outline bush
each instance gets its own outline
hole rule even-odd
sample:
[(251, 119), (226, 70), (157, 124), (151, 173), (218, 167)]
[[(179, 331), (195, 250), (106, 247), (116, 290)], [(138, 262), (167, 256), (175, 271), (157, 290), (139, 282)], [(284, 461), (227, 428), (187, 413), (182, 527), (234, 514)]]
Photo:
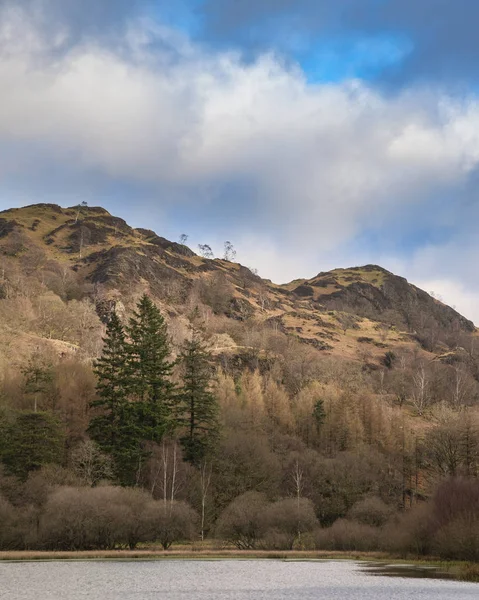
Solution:
[(19, 537), (17, 533), (16, 526), (17, 516), (18, 510), (13, 507), (8, 501), (1, 497), (0, 498), (0, 548), (3, 550), (17, 549), (19, 544)]
[(379, 546), (380, 531), (378, 528), (353, 522), (346, 519), (338, 519), (331, 527), (317, 530), (315, 535), (316, 547), (320, 549), (347, 551), (366, 551), (377, 550)]
[(380, 498), (374, 496), (365, 498), (354, 504), (348, 514), (348, 519), (352, 520), (365, 525), (375, 526), (378, 527), (384, 525), (390, 518), (393, 512), (393, 508), (382, 501)]
[(431, 507), (427, 504), (419, 505), (403, 514), (387, 525), (384, 529), (381, 538), (381, 545), (387, 550), (405, 555), (409, 554), (424, 555), (431, 552), (431, 541), (434, 530), (434, 523), (431, 514)]
[(165, 503), (161, 501), (153, 501), (148, 504), (145, 515), (146, 522), (148, 526), (149, 538), (160, 542), (166, 551), (176, 541), (193, 539), (196, 531), (197, 518), (197, 514), (187, 503), (178, 501)]
[(264, 532), (264, 524), (263, 519), (264, 511), (268, 503), (265, 495), (257, 492), (247, 492), (232, 501), (230, 505), (225, 509), (218, 519), (216, 527), (216, 534), (222, 539), (224, 539), (235, 545), (239, 549), (254, 549), (257, 545)]
[(438, 531), (435, 536), (433, 542), (433, 551), (438, 554), (441, 558), (471, 561), (479, 561), (479, 520), (463, 517), (461, 517), (452, 521)]
[(36, 529), (35, 525), (37, 517), (36, 511), (30, 507), (23, 508), (11, 505), (4, 497), (0, 496), (0, 550), (22, 550), (36, 544)]
[(145, 526), (144, 511), (150, 497), (144, 491), (105, 486), (97, 488), (61, 488), (54, 492), (47, 501), (40, 522), (40, 544), (45, 548), (59, 550), (102, 549), (110, 549), (120, 546), (134, 547), (139, 542), (147, 539), (147, 530)]
[(479, 560), (479, 484), (478, 480), (454, 479), (449, 479), (439, 486), (433, 499), (433, 511), (432, 515), (437, 529), (433, 541), (433, 548), (441, 557), (462, 560)]
[(40, 521), (40, 545), (46, 549), (59, 550), (107, 549), (115, 546), (113, 538), (113, 529), (118, 530), (121, 522), (121, 518), (115, 519), (112, 509), (116, 490), (105, 488), (88, 489), (74, 488), (61, 488), (52, 494), (47, 502)]
[(263, 541), (263, 545), (268, 548), (277, 549), (292, 549), (296, 539), (300, 539), (302, 534), (312, 531), (318, 526), (318, 522), (314, 510), (313, 504), (310, 500), (303, 498), (298, 499), (290, 498), (280, 500), (266, 507), (263, 510), (261, 517), (266, 532)]

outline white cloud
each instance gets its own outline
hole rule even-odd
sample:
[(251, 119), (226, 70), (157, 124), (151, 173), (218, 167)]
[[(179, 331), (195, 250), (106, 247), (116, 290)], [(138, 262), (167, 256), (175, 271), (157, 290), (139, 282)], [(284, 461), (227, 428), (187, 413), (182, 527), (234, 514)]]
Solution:
[[(263, 274), (284, 280), (296, 268), (296, 276), (319, 271), (318, 256), (344, 245), (365, 227), (393, 226), (396, 216), (422, 202), (431, 202), (431, 197), (446, 186), (460, 185), (479, 163), (479, 102), (475, 96), (461, 100), (413, 89), (389, 98), (360, 82), (308, 85), (300, 69), (287, 68), (277, 56), (266, 54), (246, 65), (236, 53), (206, 51), (177, 32), (144, 21), (135, 23), (115, 49), (91, 40), (60, 54), (65, 32), (46, 38), (24, 12), (4, 10), (0, 20), (0, 145), (32, 146), (53, 162), (68, 163), (80, 172), (93, 170), (108, 177), (155, 185), (176, 186), (193, 190), (190, 202), (209, 202), (208, 190), (223, 182), (244, 180), (253, 192), (243, 200), (251, 205), (251, 222), (237, 226), (238, 245), (249, 263), (258, 266)], [(457, 287), (452, 294), (466, 298), (469, 292)], [(10, 166), (18, 173), (19, 163)]]
[(460, 313), (477, 323), (479, 323), (478, 293), (467, 289), (462, 283), (454, 280), (442, 279), (425, 279), (418, 280), (415, 284), (445, 303), (452, 307)]

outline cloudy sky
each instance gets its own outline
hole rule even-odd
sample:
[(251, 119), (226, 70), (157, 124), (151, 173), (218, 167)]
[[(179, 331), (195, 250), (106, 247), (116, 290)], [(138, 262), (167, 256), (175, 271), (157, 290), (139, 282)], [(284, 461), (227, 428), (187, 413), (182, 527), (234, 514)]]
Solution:
[(479, 166), (479, 41), (477, 37), (479, 2), (469, 0), (174, 0), (0, 0), (0, 208), (51, 201), (66, 206), (83, 201), (102, 206), (136, 226), (148, 227), (173, 240), (185, 233), (193, 250), (200, 243), (209, 243), (219, 256), (226, 238), (236, 246), (239, 261), (279, 283), (339, 266), (377, 263), (432, 291), (479, 324), (479, 238), (477, 234)]

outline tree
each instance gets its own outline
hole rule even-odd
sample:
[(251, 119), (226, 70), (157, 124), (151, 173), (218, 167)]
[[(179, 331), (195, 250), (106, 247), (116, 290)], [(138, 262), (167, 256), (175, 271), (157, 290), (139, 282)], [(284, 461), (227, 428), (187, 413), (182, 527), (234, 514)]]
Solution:
[(211, 248), (208, 244), (199, 244), (198, 247), (200, 253), (204, 258), (213, 259), (214, 255)]
[(236, 250), (233, 245), (230, 241), (225, 241), (224, 246), (224, 260), (228, 261), (232, 261), (235, 259), (236, 255)]
[(430, 401), (430, 381), (428, 373), (422, 363), (413, 375), (413, 388), (412, 401), (419, 415), (422, 416)]
[(60, 424), (53, 414), (46, 412), (35, 412), (29, 411), (20, 413), (7, 432), (7, 444), (3, 454), (3, 461), (9, 471), (24, 481), (27, 477), (29, 472), (39, 469), (43, 466), (51, 463), (62, 464), (64, 452), (64, 435)]
[(183, 371), (183, 384), (178, 395), (178, 420), (185, 430), (181, 441), (184, 451), (184, 459), (195, 466), (199, 466), (206, 456), (213, 448), (218, 436), (218, 404), (216, 398), (211, 389), (212, 372), (211, 357), (200, 337), (198, 332), (194, 330), (192, 339), (185, 343), (180, 359)]
[(203, 542), (205, 535), (206, 502), (208, 496), (208, 492), (210, 485), (211, 481), (212, 469), (212, 463), (209, 464), (204, 460), (200, 467), (200, 474), (201, 496), (201, 510), (200, 533), (201, 539)]
[(115, 471), (118, 478), (122, 483), (128, 483), (131, 477), (131, 473), (141, 459), (142, 453), (140, 445), (141, 433), (138, 426), (134, 406), (129, 403), (128, 398), (127, 344), (124, 330), (117, 314), (113, 311), (108, 322), (102, 355), (95, 363), (94, 370), (97, 377), (97, 391), (98, 399), (92, 402), (90, 406), (100, 410), (92, 419), (88, 430), (93, 440), (97, 442), (101, 449), (112, 456), (115, 463)]
[(38, 356), (34, 356), (29, 362), (27, 366), (21, 370), (24, 377), (24, 393), (33, 397), (33, 411), (37, 412), (39, 398), (44, 397), (52, 391), (53, 375), (52, 365), (42, 364)]
[(159, 310), (145, 293), (140, 300), (127, 328), (129, 342), (127, 346), (128, 360), (128, 370), (127, 385), (138, 402), (144, 402), (156, 407), (157, 416), (166, 418), (170, 411), (175, 391), (175, 387), (171, 380), (171, 375), (174, 364), (169, 358), (171, 354), (166, 323)]
[(326, 413), (324, 407), (324, 402), (320, 397), (314, 404), (313, 412), (313, 416), (317, 431), (319, 431), (324, 422), (326, 417)]
[(179, 242), (180, 244), (185, 245), (187, 241), (189, 236), (183, 233), (183, 234), (180, 235)]
[(102, 407), (109, 413), (110, 420), (113, 421), (119, 405), (126, 401), (127, 390), (126, 386), (127, 382), (127, 368), (126, 355), (127, 349), (125, 333), (122, 324), (117, 314), (114, 310), (110, 316), (107, 326), (102, 355), (96, 362), (94, 367), (94, 371), (98, 378), (97, 389), (99, 399), (93, 403), (93, 406)]
[(145, 293), (138, 303), (137, 308), (130, 320), (127, 330), (129, 341), (127, 346), (128, 360), (128, 368), (127, 387), (132, 395), (134, 411), (139, 434), (143, 441), (160, 443), (166, 433), (170, 432), (174, 427), (172, 416), (172, 407), (175, 400), (176, 388), (171, 379), (172, 369), (176, 363), (169, 358), (171, 353), (166, 322), (158, 309)]
[(85, 440), (74, 448), (71, 455), (71, 463), (74, 473), (84, 482), (88, 485), (94, 486), (102, 480), (106, 480), (111, 478), (113, 474), (111, 457), (101, 452), (98, 445), (91, 440)]

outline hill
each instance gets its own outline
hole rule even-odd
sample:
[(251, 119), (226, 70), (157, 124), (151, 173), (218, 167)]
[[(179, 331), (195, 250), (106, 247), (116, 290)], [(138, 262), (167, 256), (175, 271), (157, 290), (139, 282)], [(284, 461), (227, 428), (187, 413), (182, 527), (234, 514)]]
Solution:
[(88, 297), (93, 299), (99, 316), (104, 320), (106, 311), (118, 302), (127, 307), (145, 290), (175, 315), (182, 314), (186, 305), (196, 301), (210, 307), (213, 313), (234, 321), (246, 322), (251, 320), (282, 332), (328, 355), (358, 360), (368, 351), (370, 364), (380, 361), (385, 349), (395, 352), (406, 347), (442, 354), (462, 344), (464, 338), (476, 333), (473, 323), (404, 279), (374, 265), (322, 272), (310, 280), (297, 280), (285, 285), (276, 285), (259, 277), (246, 267), (230, 261), (200, 257), (187, 246), (169, 241), (146, 229), (133, 229), (123, 219), (113, 216), (103, 208), (85, 206), (66, 208), (51, 204), (38, 204), (0, 212), (0, 253), (28, 277), (41, 275), (44, 288), (66, 300)]

